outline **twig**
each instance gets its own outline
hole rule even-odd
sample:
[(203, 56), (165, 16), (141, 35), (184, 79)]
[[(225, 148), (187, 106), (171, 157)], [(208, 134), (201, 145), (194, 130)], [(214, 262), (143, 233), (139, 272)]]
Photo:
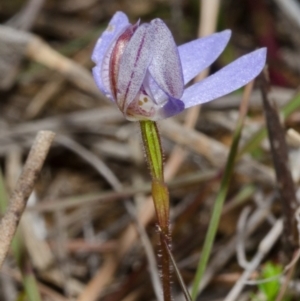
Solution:
[(63, 132), (68, 130), (73, 131), (77, 129), (88, 128), (95, 127), (95, 124), (100, 127), (107, 124), (120, 121), (124, 119), (124, 118), (115, 108), (111, 107), (101, 107), (100, 109), (86, 110), (88, 111), (69, 113), (71, 114), (63, 114), (58, 116), (45, 118), (39, 120), (21, 123), (14, 127), (8, 130), (3, 129), (0, 133), (0, 140), (1, 144), (7, 143), (7, 140), (24, 137), (26, 135), (32, 135), (39, 130), (44, 129), (55, 131)]
[(293, 20), (298, 27), (300, 27), (300, 21), (299, 17), (300, 13), (300, 6), (296, 0), (275, 0), (278, 5), (286, 14), (289, 18)]
[(32, 27), (38, 14), (42, 8), (43, 4), (44, 4), (44, 0), (30, 0), (21, 10), (20, 12), (19, 12), (6, 22), (6, 25), (23, 30), (30, 30)]
[[(66, 80), (64, 77), (60, 76), (55, 72), (50, 79), (43, 85), (37, 94), (33, 97), (26, 110), (25, 115), (26, 119), (31, 119), (38, 115), (44, 108), (49, 101), (54, 98), (54, 96), (58, 95), (64, 86), (65, 87)], [(81, 66), (86, 67), (90, 65), (90, 57), (89, 53), (91, 48), (88, 46), (82, 49), (72, 56), (72, 60)], [(94, 40), (91, 44), (94, 46)], [(72, 52), (67, 54), (73, 54)]]
[(93, 95), (98, 98), (103, 98), (102, 94), (99, 91), (95, 84), (91, 74), (88, 70), (72, 60), (64, 56), (52, 48), (44, 41), (34, 34), (20, 31), (6, 26), (0, 25), (0, 41), (6, 48), (13, 49), (15, 58), (16, 57), (20, 60), (23, 56), (27, 56), (28, 58), (60, 73), (71, 82), (84, 91)]
[(239, 265), (245, 269), (247, 269), (249, 265), (249, 263), (246, 258), (244, 245), (244, 241), (247, 218), (251, 210), (250, 206), (246, 206), (243, 210), (239, 218), (237, 228), (237, 248), (236, 246), (237, 254), (237, 258)]
[(297, 208), (294, 184), (288, 164), (288, 153), (285, 138), (285, 132), (281, 125), (277, 110), (274, 105), (272, 105), (268, 97), (269, 84), (267, 81), (266, 73), (261, 76), (261, 89), (265, 115), (273, 160), (278, 186), (277, 184), (283, 211), (284, 228), (283, 243), (283, 247), (285, 251), (286, 260), (292, 257), (292, 255), (295, 250), (297, 243), (296, 228), (296, 224), (293, 212)]
[(218, 19), (217, 20), (220, 6), (220, 0), (200, 0), (201, 5), (199, 6), (200, 8), (200, 19), (198, 31), (198, 36), (200, 37), (211, 34), (215, 32)]
[(27, 200), (31, 193), (33, 188), (49, 150), (54, 137), (54, 133), (49, 131), (40, 131), (37, 136), (28, 156), (27, 160), (24, 166), (24, 168), (18, 181), (15, 189), (10, 199), (8, 209), (1, 221), (0, 226), (0, 267), (1, 267), (7, 253), (17, 227), (27, 202)]
[(95, 84), (91, 74), (87, 69), (78, 64), (72, 60), (64, 56), (52, 48), (44, 41), (38, 37), (32, 35), (30, 41), (27, 45), (25, 54), (31, 59), (46, 66), (47, 67), (56, 71), (60, 73), (79, 88), (93, 95), (98, 98), (101, 98), (102, 96)]

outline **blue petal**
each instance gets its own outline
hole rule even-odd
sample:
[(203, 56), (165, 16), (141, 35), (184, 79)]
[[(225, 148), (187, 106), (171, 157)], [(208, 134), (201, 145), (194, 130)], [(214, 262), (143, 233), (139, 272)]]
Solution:
[(115, 102), (111, 93), (110, 89), (106, 88), (106, 86), (104, 86), (100, 76), (101, 72), (101, 71), (100, 67), (96, 66), (94, 68), (93, 66), (92, 72), (95, 82), (100, 91), (108, 98), (113, 102)]
[(113, 43), (123, 30), (130, 24), (126, 15), (122, 12), (118, 12), (116, 13), (115, 13), (109, 24), (107, 28), (102, 34), (98, 40), (93, 51), (92, 56), (92, 60), (95, 64), (100, 65), (102, 64), (103, 58), (110, 45)]
[(149, 72), (147, 72), (144, 80), (143, 87), (145, 90), (147, 97), (149, 97), (153, 104), (154, 110), (155, 108), (155, 113), (152, 118), (148, 118), (155, 121), (167, 118), (178, 114), (182, 112), (185, 108), (183, 101), (180, 100), (169, 95), (160, 88), (157, 84), (152, 77)]
[(265, 65), (266, 57), (266, 48), (262, 48), (252, 52), (239, 58), (219, 71), (205, 79), (193, 85), (185, 90), (182, 99), (186, 108), (187, 108), (213, 100), (236, 90), (245, 85), (257, 76), (262, 70)]
[(180, 113), (185, 109), (185, 105), (184, 102), (178, 99), (177, 99), (170, 96), (167, 98), (169, 98), (168, 102), (159, 110), (157, 120), (165, 119), (176, 115)]
[(147, 71), (143, 84), (143, 87), (146, 93), (154, 102), (156, 104), (160, 106), (163, 106), (168, 100), (168, 95), (157, 83), (153, 78), (149, 71)]
[(231, 34), (231, 30), (225, 30), (224, 32), (216, 33), (206, 37), (198, 39), (182, 45), (178, 47), (178, 50), (182, 66), (184, 80), (184, 84), (186, 84), (192, 79), (196, 76), (202, 71), (213, 63), (223, 51), (227, 44), (230, 38)]
[(117, 12), (113, 17), (110, 22), (106, 30), (102, 34), (98, 40), (92, 54), (92, 59), (97, 66), (93, 70), (93, 75), (95, 80), (98, 87), (103, 93), (105, 95), (111, 98), (111, 93), (109, 85), (108, 70), (108, 66), (104, 66), (104, 59), (107, 55), (107, 53), (111, 45), (115, 42), (118, 37), (130, 24), (126, 15), (121, 12)]
[(165, 92), (173, 97), (178, 98), (182, 96), (184, 87), (183, 80), (182, 70), (179, 56), (177, 48), (172, 35), (170, 31), (162, 20), (158, 19), (155, 19), (150, 23), (154, 30), (154, 33), (153, 58), (149, 67), (150, 73), (156, 82), (160, 87)]

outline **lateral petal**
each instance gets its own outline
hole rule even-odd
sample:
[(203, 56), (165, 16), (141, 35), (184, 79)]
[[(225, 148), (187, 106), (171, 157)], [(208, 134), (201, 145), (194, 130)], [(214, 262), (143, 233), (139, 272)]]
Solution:
[(128, 17), (122, 12), (116, 12), (112, 18), (107, 28), (102, 34), (98, 40), (96, 44), (91, 57), (93, 62), (98, 65), (101, 65), (104, 56), (109, 47), (126, 27), (130, 24), (128, 20)]
[(103, 84), (103, 82), (100, 75), (101, 75), (101, 68), (98, 66), (96, 66), (92, 68), (92, 71), (93, 77), (97, 86), (102, 93), (108, 98), (114, 102), (114, 101), (113, 97), (109, 88), (109, 82), (108, 82), (105, 84)]
[(126, 15), (122, 12), (118, 12), (114, 14), (114, 15), (109, 24), (107, 28), (102, 34), (98, 40), (92, 54), (92, 60), (97, 66), (93, 70), (93, 75), (97, 84), (98, 88), (103, 92), (103, 94), (112, 99), (111, 91), (109, 87), (108, 68), (108, 64), (109, 58), (105, 59), (107, 56), (109, 50), (118, 37), (130, 24)]
[(182, 99), (186, 108), (207, 102), (220, 97), (240, 88), (245, 85), (257, 76), (262, 70), (265, 64), (266, 56), (266, 48), (262, 48), (241, 57), (214, 74), (203, 80), (193, 85), (185, 90)]
[(184, 84), (186, 84), (195, 77), (202, 71), (213, 63), (219, 56), (227, 45), (231, 35), (231, 30), (226, 30), (221, 32), (186, 43), (178, 47), (178, 50), (182, 66), (183, 76), (184, 80)]

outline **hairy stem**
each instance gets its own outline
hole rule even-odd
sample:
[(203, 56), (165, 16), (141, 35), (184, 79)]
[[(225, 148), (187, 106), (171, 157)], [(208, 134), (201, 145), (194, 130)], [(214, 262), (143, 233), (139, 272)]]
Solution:
[(152, 180), (152, 194), (160, 231), (161, 257), (161, 265), (162, 275), (161, 275), (163, 287), (164, 301), (171, 301), (171, 289), (170, 285), (171, 281), (170, 260), (166, 243), (171, 247), (171, 240), (169, 226), (169, 195), (167, 187), (164, 182), (163, 169), (163, 156), (160, 138), (156, 123), (152, 121), (140, 121), (140, 125), (147, 163), (149, 167)]

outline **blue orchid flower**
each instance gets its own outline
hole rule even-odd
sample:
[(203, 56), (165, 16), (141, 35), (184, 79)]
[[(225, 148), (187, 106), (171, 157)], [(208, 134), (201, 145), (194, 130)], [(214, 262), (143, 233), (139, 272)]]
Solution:
[(185, 85), (216, 60), (226, 46), (231, 36), (231, 30), (226, 30), (203, 38), (197, 39), (177, 47), (171, 33), (164, 22), (160, 19), (155, 19), (148, 23), (142, 24), (138, 21), (135, 25), (130, 24), (126, 15), (118, 11), (111, 20), (108, 27), (103, 33), (97, 42), (92, 55), (92, 59), (96, 65), (93, 69), (93, 74), (96, 84), (102, 92), (118, 106), (120, 110), (128, 120), (151, 120), (155, 121), (173, 116), (190, 107), (210, 101), (227, 94), (245, 85), (258, 75), (264, 67), (266, 59), (266, 49), (262, 48), (241, 57), (205, 79), (186, 88)]

